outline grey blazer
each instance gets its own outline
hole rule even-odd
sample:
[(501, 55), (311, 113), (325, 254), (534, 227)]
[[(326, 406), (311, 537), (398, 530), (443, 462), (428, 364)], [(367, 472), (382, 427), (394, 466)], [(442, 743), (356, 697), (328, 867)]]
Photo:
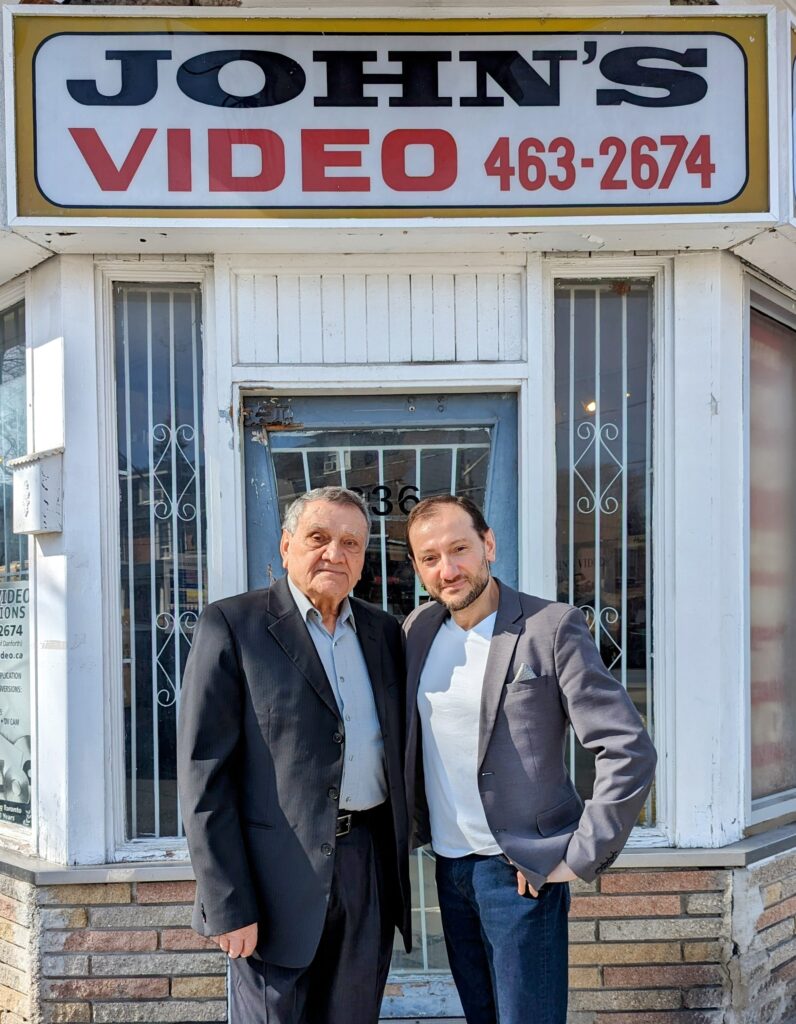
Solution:
[[(192, 924), (200, 934), (215, 935), (259, 922), (258, 952), (265, 961), (288, 967), (303, 967), (311, 962), (320, 939), (329, 899), (344, 751), (344, 729), (329, 680), (284, 578), (267, 590), (254, 591), (208, 605), (200, 618), (183, 678), (178, 726), (178, 778), (182, 815), (198, 889)], [(351, 599), (357, 633), (370, 675), (383, 736), (392, 820), (394, 864), (384, 906), (409, 942), (408, 828), (403, 786), (403, 741), (404, 671), (400, 628), (391, 616), (359, 600)]]
[[(538, 890), (551, 870), (563, 859), (579, 878), (589, 881), (610, 866), (621, 851), (644, 803), (654, 777), (656, 753), (640, 717), (624, 689), (605, 668), (580, 609), (526, 595), (500, 583), (499, 605), (486, 668), (480, 713), (477, 781), (488, 825), (501, 848)], [(448, 613), (442, 605), (433, 602), (416, 609), (404, 622), (407, 662), (407, 798), (415, 823), (414, 845), (431, 841), (423, 786), (421, 732), (417, 710), (417, 694), (421, 672), (433, 640)], [(583, 804), (566, 769), (564, 754), (567, 730), (570, 721), (581, 744), (595, 756), (595, 777), (592, 798)]]

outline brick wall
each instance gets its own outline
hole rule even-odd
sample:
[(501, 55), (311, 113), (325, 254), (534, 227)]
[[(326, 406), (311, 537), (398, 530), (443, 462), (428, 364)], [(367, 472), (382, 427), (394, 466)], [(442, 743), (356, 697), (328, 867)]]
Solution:
[(0, 874), (0, 1024), (26, 1024), (31, 1018), (31, 996), (37, 981), (35, 946), (34, 910), (35, 890), (33, 885)]
[(731, 927), (731, 874), (727, 871), (704, 870), (611, 871), (592, 884), (574, 883), (570, 923), (570, 1002), (572, 1024), (718, 1024), (726, 1019), (721, 1009), (729, 1004), (729, 963), (732, 952)]
[(40, 924), (42, 1021), (48, 1024), (59, 1022), (199, 1022), (226, 1020), (225, 957), (213, 943), (196, 935), (189, 927), (194, 890), (194, 882), (143, 882), (48, 886), (38, 889), (37, 901)]
[[(570, 1024), (785, 1024), (796, 1018), (796, 854), (784, 853), (746, 869), (612, 870), (594, 884), (575, 883), (570, 924)], [(226, 1020), (225, 958), (212, 943), (195, 935), (190, 928), (193, 882), (125, 882), (36, 886), (0, 874), (0, 1024), (55, 1024), (59, 1022), (167, 1024)]]
[(737, 944), (737, 983), (745, 993), (744, 1008), (737, 1016), (738, 1024), (771, 1024), (796, 1018), (796, 869), (796, 853), (787, 853), (761, 862), (744, 871), (736, 872), (734, 910), (734, 939)]

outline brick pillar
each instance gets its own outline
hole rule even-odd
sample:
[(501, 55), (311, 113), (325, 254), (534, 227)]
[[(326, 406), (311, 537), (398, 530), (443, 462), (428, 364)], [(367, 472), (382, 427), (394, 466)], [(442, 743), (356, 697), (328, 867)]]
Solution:
[(189, 927), (195, 884), (188, 881), (44, 886), (37, 891), (41, 926), (41, 1005), (44, 1024), (60, 1022), (92, 1022), (96, 1024), (131, 1022), (220, 1022), (226, 1020), (225, 976), (226, 958), (213, 943), (194, 934)]
[(0, 1024), (25, 1024), (32, 1019), (33, 998), (38, 976), (37, 966), (35, 922), (35, 887), (28, 883), (0, 874)]

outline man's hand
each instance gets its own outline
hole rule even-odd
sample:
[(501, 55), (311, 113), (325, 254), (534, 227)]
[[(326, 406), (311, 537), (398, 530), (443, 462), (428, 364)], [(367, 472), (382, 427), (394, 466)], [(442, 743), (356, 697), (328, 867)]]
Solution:
[[(566, 863), (562, 860), (547, 877), (546, 881), (552, 883), (561, 883), (571, 881), (577, 878), (576, 874), (572, 871)], [(527, 889), (534, 898), (538, 897), (538, 892), (525, 877), (522, 872), (518, 870), (517, 875), (518, 893), (523, 896)]]
[(212, 938), (230, 958), (248, 957), (253, 953), (256, 946), (258, 933), (258, 924), (254, 922), (248, 926), (212, 937)]

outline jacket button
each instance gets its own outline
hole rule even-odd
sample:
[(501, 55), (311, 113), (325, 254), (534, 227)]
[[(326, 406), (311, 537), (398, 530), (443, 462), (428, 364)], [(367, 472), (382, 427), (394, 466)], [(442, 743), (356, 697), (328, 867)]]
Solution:
[(321, 851), (326, 857), (331, 856), (333, 849), (331, 845), (327, 843), (323, 843), (321, 847)]
[(337, 744), (341, 744), (343, 741), (343, 735), (339, 732), (335, 732), (332, 737), (334, 742)]
[(330, 799), (334, 800), (338, 799), (339, 795), (339, 790), (335, 787), (331, 787), (327, 790), (327, 794)]

